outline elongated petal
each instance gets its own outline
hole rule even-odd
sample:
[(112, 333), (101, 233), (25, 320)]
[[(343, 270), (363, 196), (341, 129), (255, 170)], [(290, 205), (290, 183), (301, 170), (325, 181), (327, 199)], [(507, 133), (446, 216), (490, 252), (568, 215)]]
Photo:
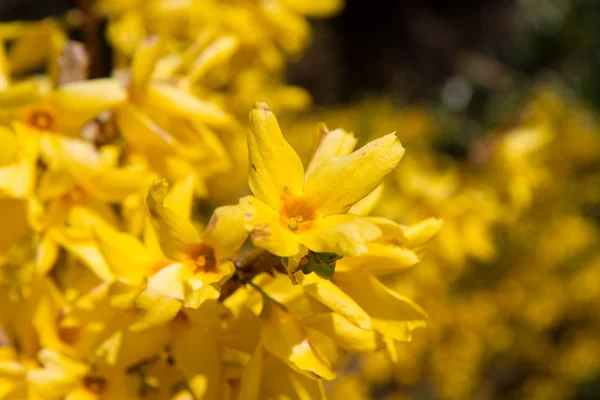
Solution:
[(27, 380), (30, 386), (33, 395), (50, 398), (62, 398), (79, 385), (79, 380), (83, 378), (89, 368), (83, 363), (63, 355), (52, 349), (42, 349), (39, 353), (38, 358), (43, 367), (42, 369), (32, 369), (27, 372)]
[(340, 272), (357, 269), (362, 269), (367, 270), (376, 275), (382, 275), (403, 270), (412, 266), (420, 261), (419, 257), (411, 250), (405, 247), (384, 243), (375, 242), (367, 244), (368, 251), (359, 257), (348, 257), (339, 261), (336, 270)]
[(319, 354), (313, 347), (309, 341), (306, 332), (296, 318), (284, 310), (279, 306), (271, 304), (266, 304), (261, 317), (261, 335), (265, 348), (271, 353), (298, 371), (314, 379), (323, 379), (330, 380), (335, 378), (335, 374), (331, 367), (324, 357)]
[(335, 278), (335, 283), (358, 303), (370, 316), (373, 323), (373, 327), (384, 335), (403, 341), (410, 341), (414, 329), (425, 326), (428, 318), (424, 310), (412, 301), (389, 289), (367, 272), (358, 270), (350, 272), (336, 273)]
[(164, 201), (164, 206), (170, 209), (180, 216), (189, 219), (191, 216), (195, 190), (197, 180), (194, 174), (191, 174), (184, 179), (179, 180), (173, 183), (166, 195)]
[(153, 153), (162, 152), (169, 153), (173, 151), (172, 147), (175, 143), (175, 139), (167, 132), (159, 126), (147, 115), (134, 105), (130, 104), (123, 104), (116, 110), (116, 120), (122, 136), (132, 147), (141, 151)]
[(99, 278), (104, 281), (109, 282), (114, 281), (115, 277), (99, 250), (94, 241), (87, 233), (83, 233), (79, 230), (67, 227), (63, 229), (52, 229), (48, 231), (48, 235), (84, 264)]
[(267, 353), (264, 358), (261, 388), (259, 399), (299, 399), (322, 400), (326, 399), (323, 382), (322, 380), (315, 380), (291, 368), (278, 358), (271, 356)]
[(304, 194), (313, 201), (319, 212), (324, 216), (345, 213), (356, 203), (377, 188), (385, 176), (395, 168), (404, 154), (404, 149), (393, 132), (366, 145), (360, 149), (349, 155), (330, 159), (320, 164), (307, 178)]
[(136, 301), (136, 306), (144, 311), (140, 318), (129, 328), (135, 332), (144, 331), (154, 326), (161, 325), (174, 318), (181, 309), (185, 294), (184, 283), (188, 275), (184, 267), (180, 264), (172, 264), (162, 269), (149, 279), (146, 289), (140, 295)]
[(239, 42), (237, 38), (233, 36), (225, 36), (217, 39), (206, 48), (195, 61), (190, 72), (189, 78), (192, 82), (202, 78), (208, 71), (225, 63), (235, 54), (239, 46)]
[(380, 236), (381, 232), (374, 224), (363, 218), (354, 215), (346, 214), (344, 215), (333, 215), (328, 217), (315, 220), (312, 227), (299, 235), (299, 242), (311, 250), (318, 253), (329, 252), (344, 256), (359, 256), (367, 251), (366, 243), (375, 239)]
[(374, 352), (382, 347), (383, 343), (380, 336), (373, 330), (360, 328), (346, 318), (339, 314), (333, 313), (320, 313), (302, 320), (303, 325), (319, 331), (327, 336), (335, 342), (339, 346), (351, 352), (362, 354)]
[(126, 100), (126, 91), (116, 79), (106, 78), (76, 82), (70, 83), (62, 86), (52, 93), (49, 102), (56, 107), (58, 112), (61, 123), (70, 126), (76, 126), (84, 123), (97, 116), (100, 112), (113, 109)]
[(383, 195), (384, 189), (384, 184), (380, 184), (378, 187), (362, 199), (353, 205), (347, 213), (365, 216), (369, 215), (376, 206), (381, 199)]
[(382, 234), (380, 238), (382, 240), (402, 245), (408, 245), (408, 241), (405, 236), (405, 228), (399, 224), (389, 219), (382, 217), (367, 217), (368, 220), (373, 223), (381, 230)]
[(159, 83), (149, 85), (145, 99), (145, 104), (155, 109), (172, 115), (179, 116), (201, 121), (211, 126), (229, 128), (234, 124), (232, 116), (226, 113), (219, 107), (213, 103), (203, 101), (195, 97), (191, 94), (179, 88), (165, 84)]
[(405, 229), (405, 234), (408, 241), (408, 245), (411, 247), (419, 247), (424, 245), (440, 232), (443, 226), (443, 222), (441, 219), (433, 218), (429, 218), (410, 226)]
[(216, 258), (220, 260), (229, 259), (233, 257), (241, 247), (249, 235), (245, 228), (246, 222), (243, 208), (239, 205), (236, 206), (226, 206), (218, 207), (214, 212), (202, 236), (203, 242), (212, 247), (215, 252)]
[(260, 342), (256, 347), (256, 349), (249, 362), (245, 366), (241, 379), (238, 400), (259, 400), (260, 389), (264, 358), (264, 346)]
[(116, 276), (134, 285), (141, 283), (143, 279), (146, 275), (151, 265), (151, 261), (146, 250), (141, 242), (133, 236), (127, 233), (121, 233), (112, 229), (100, 226), (94, 228), (94, 235), (101, 253), (109, 266)]
[(371, 321), (369, 315), (350, 297), (340, 289), (332, 282), (311, 274), (304, 279), (303, 286), (306, 293), (318, 300), (334, 311), (347, 318), (355, 324), (364, 329), (371, 329)]
[(119, 202), (124, 200), (128, 195), (139, 192), (149, 184), (148, 171), (141, 166), (132, 165), (121, 168), (111, 166), (105, 164), (101, 154), (89, 143), (79, 140), (62, 138), (52, 141), (58, 151), (57, 156), (68, 171), (86, 191), (106, 202)]
[(148, 193), (147, 200), (150, 220), (160, 244), (162, 250), (165, 256), (173, 260), (183, 260), (192, 247), (200, 242), (200, 236), (192, 224), (185, 218), (177, 214), (167, 207), (163, 206), (163, 202), (166, 195), (167, 186), (165, 180), (161, 180), (154, 183)]
[(187, 320), (178, 320), (175, 326), (175, 335), (171, 347), (172, 354), (178, 367), (186, 378), (189, 387), (197, 399), (218, 400), (219, 390), (218, 384), (221, 371), (221, 349), (217, 339), (216, 332), (207, 327), (206, 324), (200, 324)]
[(265, 103), (256, 103), (250, 114), (250, 127), (248, 133), (249, 167), (249, 186), (255, 196), (276, 210), (281, 207), (281, 198), (290, 195), (298, 195), (302, 193), (304, 186), (304, 170), (300, 158), (290, 145), (284, 139), (275, 116)]
[(3, 258), (17, 241), (24, 235), (27, 230), (26, 206), (24, 201), (8, 198), (0, 198), (0, 218), (3, 222), (4, 227), (0, 231), (0, 262), (2, 262)]
[(306, 176), (310, 175), (315, 168), (325, 161), (331, 158), (348, 155), (353, 151), (357, 141), (356, 137), (352, 134), (342, 129), (336, 129), (332, 131), (327, 131), (325, 127), (325, 132), (306, 170)]
[(137, 47), (133, 57), (131, 68), (131, 76), (130, 91), (135, 101), (141, 99), (144, 94), (145, 87), (149, 81), (159, 57), (164, 43), (160, 39), (158, 35), (154, 35), (145, 40)]
[(297, 254), (299, 250), (298, 236), (281, 225), (280, 220), (280, 215), (268, 205), (253, 196), (248, 196), (240, 199), (240, 204), (244, 212), (246, 220), (246, 230), (249, 234), (255, 246), (260, 247), (273, 254), (283, 257), (288, 257)]

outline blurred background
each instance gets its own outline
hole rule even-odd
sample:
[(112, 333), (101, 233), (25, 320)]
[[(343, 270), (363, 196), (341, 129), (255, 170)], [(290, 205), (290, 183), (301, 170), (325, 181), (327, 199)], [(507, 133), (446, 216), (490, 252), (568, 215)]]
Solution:
[[(313, 39), (303, 56), (287, 65), (286, 82), (306, 88), (313, 97), (313, 108), (283, 116), (291, 142), (310, 154), (306, 133), (319, 121), (353, 130), (362, 141), (396, 130), (408, 152), (386, 187), (386, 194), (374, 213), (409, 223), (431, 216), (444, 218), (445, 227), (419, 266), (385, 277), (385, 282), (422, 305), (430, 314), (429, 328), (415, 332), (414, 341), (398, 348), (397, 363), (386, 353), (349, 358), (331, 390), (333, 399), (600, 399), (600, 127), (597, 116), (600, 103), (600, 2), (592, 0), (471, 0), (457, 3), (439, 0), (373, 1), (348, 0), (343, 12), (333, 18), (312, 21)], [(0, 21), (33, 20), (62, 15), (76, 7), (82, 12), (84, 24), (71, 32), (71, 38), (85, 43), (90, 54), (90, 76), (109, 76), (113, 55), (103, 32), (108, 22), (89, 13), (92, 1), (46, 0), (0, 0)]]

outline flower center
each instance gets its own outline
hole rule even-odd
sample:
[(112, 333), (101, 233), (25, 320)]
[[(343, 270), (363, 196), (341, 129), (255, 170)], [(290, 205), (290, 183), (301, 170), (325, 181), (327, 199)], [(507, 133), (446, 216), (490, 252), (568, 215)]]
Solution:
[(213, 248), (204, 244), (199, 244), (193, 248), (188, 252), (188, 256), (191, 261), (195, 263), (196, 271), (213, 272), (217, 271), (217, 260), (215, 256)]
[(30, 125), (38, 129), (43, 130), (51, 130), (54, 126), (54, 117), (49, 111), (45, 110), (34, 110), (30, 115), (28, 120)]
[(281, 221), (284, 226), (293, 231), (308, 227), (308, 225), (316, 216), (315, 210), (306, 199), (301, 196), (297, 197), (286, 197), (280, 213), (281, 215)]

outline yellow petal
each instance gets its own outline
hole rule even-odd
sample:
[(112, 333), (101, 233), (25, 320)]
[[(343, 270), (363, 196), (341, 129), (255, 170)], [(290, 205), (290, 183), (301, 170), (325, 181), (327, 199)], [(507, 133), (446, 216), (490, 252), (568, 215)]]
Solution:
[(185, 292), (184, 283), (188, 275), (181, 264), (173, 264), (163, 268), (157, 273), (149, 279), (146, 289), (140, 295), (136, 301), (136, 306), (144, 311), (135, 323), (130, 326), (130, 331), (137, 332), (145, 331), (152, 327), (164, 324), (173, 319), (182, 308), (182, 303), (185, 297)]
[(150, 84), (145, 99), (145, 104), (154, 109), (175, 116), (187, 117), (193, 120), (199, 120), (211, 126), (227, 128), (230, 128), (233, 123), (233, 118), (219, 107), (213, 103), (200, 100), (189, 93), (176, 87), (160, 83)]
[[(219, 398), (219, 379), (221, 372), (221, 349), (217, 339), (216, 332), (207, 327), (208, 324), (200, 323), (193, 320), (178, 320), (175, 326), (174, 339), (170, 346), (176, 364), (187, 380), (188, 386), (197, 399), (215, 400)], [(200, 313), (203, 310), (194, 310)]]
[(315, 350), (309, 341), (306, 332), (297, 319), (277, 305), (271, 304), (265, 304), (265, 308), (261, 317), (261, 336), (263, 344), (268, 351), (298, 371), (314, 379), (323, 379), (330, 380), (335, 378), (335, 374), (326, 359)]
[(367, 272), (358, 270), (349, 272), (336, 273), (334, 277), (335, 283), (350, 296), (370, 315), (374, 328), (385, 336), (389, 336), (399, 341), (410, 341), (412, 337), (412, 331), (417, 328), (425, 326), (428, 318), (424, 310), (412, 301), (389, 289)]
[(20, 200), (8, 198), (0, 198), (0, 218), (3, 222), (4, 227), (0, 231), (0, 263), (11, 248), (26, 232), (28, 228), (26, 214), (25, 202)]
[(94, 196), (106, 202), (121, 202), (129, 195), (140, 191), (147, 186), (149, 177), (146, 169), (141, 166), (133, 165), (118, 168), (105, 165), (100, 153), (89, 143), (79, 140), (64, 138), (59, 138), (53, 141), (58, 151), (57, 155), (64, 166), (77, 181), (79, 185)]
[(249, 186), (255, 196), (276, 210), (281, 208), (281, 198), (288, 195), (298, 195), (302, 193), (304, 186), (304, 170), (300, 158), (290, 145), (284, 139), (275, 116), (265, 103), (256, 103), (250, 114), (250, 127), (247, 135), (249, 155)]
[(154, 35), (147, 38), (139, 44), (133, 56), (131, 67), (131, 75), (130, 92), (135, 102), (142, 98), (146, 86), (149, 81), (159, 57), (164, 43), (160, 39), (158, 35)]
[(362, 354), (373, 352), (381, 348), (383, 344), (380, 336), (374, 330), (360, 328), (350, 321), (341, 315), (336, 313), (320, 313), (302, 320), (302, 324), (313, 329), (315, 329), (324, 334), (334, 341), (339, 346), (351, 352)]
[(402, 245), (408, 245), (408, 241), (405, 236), (405, 228), (399, 224), (387, 218), (381, 217), (367, 217), (366, 219), (373, 223), (380, 229), (382, 233), (380, 239), (386, 241)]
[(216, 208), (202, 236), (202, 241), (214, 249), (216, 258), (219, 260), (229, 259), (233, 257), (241, 247), (249, 235), (245, 228), (245, 216), (242, 206), (239, 205), (235, 206), (224, 206)]
[(116, 111), (116, 120), (122, 136), (132, 147), (141, 151), (152, 153), (164, 152), (168, 153), (172, 151), (172, 147), (175, 143), (175, 139), (170, 134), (154, 123), (150, 117), (134, 105), (130, 104), (122, 104)]
[(51, 349), (42, 349), (39, 353), (38, 358), (40, 362), (44, 367), (41, 369), (32, 369), (27, 372), (27, 381), (31, 385), (32, 393), (41, 396), (48, 396), (48, 398), (61, 398), (79, 385), (79, 380), (83, 378), (89, 368), (84, 364), (76, 360), (71, 359)]
[(262, 370), (263, 370), (264, 350), (262, 343), (258, 343), (256, 349), (249, 362), (245, 365), (240, 382), (240, 388), (238, 398), (238, 400), (259, 400)]
[(309, 377), (296, 371), (277, 358), (266, 353), (264, 358), (262, 379), (259, 399), (299, 399), (322, 400), (326, 399), (323, 382), (322, 380), (316, 380)]
[(100, 112), (113, 109), (126, 100), (126, 92), (120, 83), (116, 79), (106, 78), (69, 83), (58, 88), (50, 97), (49, 102), (56, 107), (60, 114), (61, 121), (70, 126), (76, 126), (90, 120), (99, 114)]
[(331, 158), (348, 155), (353, 151), (357, 141), (356, 137), (353, 134), (342, 129), (336, 129), (328, 132), (326, 128), (323, 136), (306, 170), (307, 177), (317, 167), (323, 162)]
[(179, 215), (185, 218), (191, 218), (192, 207), (194, 198), (194, 192), (196, 183), (196, 179), (195, 175), (191, 174), (184, 179), (179, 180), (173, 183), (165, 197), (164, 206), (170, 209)]
[(405, 234), (408, 241), (408, 245), (411, 247), (419, 247), (425, 244), (429, 241), (441, 231), (443, 226), (443, 222), (441, 219), (433, 218), (428, 218), (418, 223), (405, 228)]
[(293, 256), (299, 252), (298, 236), (280, 224), (280, 215), (268, 205), (256, 198), (251, 196), (247, 196), (239, 200), (246, 219), (246, 231), (250, 234), (253, 244), (258, 247), (262, 248), (273, 254), (283, 257)]
[(51, 239), (48, 235), (44, 235), (40, 240), (37, 246), (36, 253), (36, 270), (39, 274), (44, 275), (48, 273), (54, 266), (55, 263), (58, 258), (60, 249), (55, 241)]
[(376, 275), (381, 275), (399, 271), (411, 267), (420, 261), (419, 257), (411, 250), (407, 248), (387, 243), (374, 242), (367, 244), (368, 251), (359, 257), (347, 257), (337, 263), (336, 271), (340, 272), (357, 269), (362, 269), (367, 270)]
[(347, 318), (355, 324), (364, 329), (371, 329), (371, 321), (369, 315), (350, 297), (341, 290), (332, 282), (311, 274), (305, 278), (303, 285), (305, 292), (321, 302), (334, 311)]
[(11, 163), (17, 159), (19, 144), (18, 140), (15, 134), (9, 129), (5, 127), (0, 127), (0, 167)]
[(367, 251), (366, 243), (375, 239), (380, 236), (381, 232), (374, 224), (363, 218), (354, 215), (346, 214), (341, 215), (333, 215), (325, 218), (321, 218), (314, 221), (312, 227), (299, 235), (299, 242), (311, 250), (318, 253), (329, 252), (344, 256), (359, 256)]
[(395, 168), (404, 154), (404, 149), (396, 136), (392, 133), (373, 141), (349, 155), (330, 159), (320, 164), (307, 178), (304, 194), (313, 202), (321, 214), (325, 216), (333, 214), (339, 214), (347, 212), (353, 205), (377, 188), (385, 176)]
[(229, 61), (234, 54), (236, 53), (239, 46), (239, 42), (237, 38), (233, 36), (225, 36), (217, 39), (204, 50), (196, 60), (189, 74), (189, 79), (192, 81), (196, 81), (204, 77), (206, 73), (212, 69), (221, 65)]
[(121, 233), (113, 229), (100, 226), (94, 228), (94, 235), (100, 251), (109, 266), (116, 276), (134, 285), (141, 283), (148, 271), (151, 265), (151, 261), (142, 243), (135, 237), (127, 233)]
[(87, 234), (73, 228), (68, 227), (66, 228), (58, 228), (49, 230), (47, 234), (76, 258), (84, 264), (100, 279), (107, 282), (111, 282), (116, 278), (108, 266), (101, 254), (92, 238)]
[(153, 184), (148, 193), (147, 199), (150, 221), (158, 239), (162, 250), (165, 256), (173, 260), (183, 260), (192, 247), (200, 242), (200, 237), (194, 226), (185, 218), (177, 214), (170, 209), (163, 206), (163, 202), (166, 195), (167, 185), (164, 180), (159, 180)]
[(384, 189), (384, 184), (380, 184), (376, 189), (359, 201), (352, 206), (348, 212), (348, 213), (357, 215), (366, 216), (370, 214), (377, 205), (381, 199), (383, 195)]

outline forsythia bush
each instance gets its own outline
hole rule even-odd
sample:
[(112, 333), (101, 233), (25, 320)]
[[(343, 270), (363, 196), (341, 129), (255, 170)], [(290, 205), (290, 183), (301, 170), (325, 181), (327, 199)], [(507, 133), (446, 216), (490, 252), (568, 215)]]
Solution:
[(409, 345), (399, 345), (396, 360), (381, 352), (353, 361), (339, 375), (332, 398), (345, 400), (379, 398), (390, 400), (417, 399), (585, 399), (597, 397), (600, 372), (600, 313), (600, 213), (600, 123), (595, 115), (559, 84), (544, 84), (533, 88), (526, 103), (513, 114), (506, 117), (507, 122), (471, 144), (464, 158), (451, 158), (440, 152), (438, 144), (444, 141), (437, 118), (432, 112), (417, 108), (397, 110), (385, 103), (363, 104), (360, 108), (331, 111), (318, 116), (350, 127), (361, 126), (368, 132), (373, 127), (402, 126), (401, 138), (408, 151), (399, 168), (392, 173), (393, 178), (386, 186), (386, 195), (373, 212), (410, 223), (431, 215), (443, 218), (444, 226), (418, 267), (396, 272), (383, 278), (385, 284), (414, 299), (428, 311), (431, 323)]
[(189, 399), (324, 399), (324, 381), (334, 380), (337, 367), (347, 353), (366, 354), (382, 349), (398, 359), (398, 342), (410, 341), (412, 330), (426, 325), (428, 315), (417, 304), (382, 283), (378, 277), (408, 268), (420, 261), (425, 244), (441, 229), (441, 220), (432, 217), (388, 219), (369, 215), (383, 195), (382, 181), (394, 171), (405, 151), (394, 133), (382, 136), (357, 149), (357, 138), (350, 132), (318, 125), (319, 143), (305, 166), (282, 134), (274, 112), (298, 111), (308, 106), (311, 98), (301, 88), (286, 86), (282, 79), (286, 59), (300, 55), (311, 35), (305, 16), (326, 16), (340, 9), (339, 1), (124, 2), (99, 0), (96, 12), (108, 18), (107, 35), (114, 49), (114, 71), (110, 78), (86, 79), (88, 57), (80, 44), (68, 41), (64, 28), (76, 22), (77, 16), (31, 23), (9, 23), (0, 26), (0, 344), (0, 399)]

